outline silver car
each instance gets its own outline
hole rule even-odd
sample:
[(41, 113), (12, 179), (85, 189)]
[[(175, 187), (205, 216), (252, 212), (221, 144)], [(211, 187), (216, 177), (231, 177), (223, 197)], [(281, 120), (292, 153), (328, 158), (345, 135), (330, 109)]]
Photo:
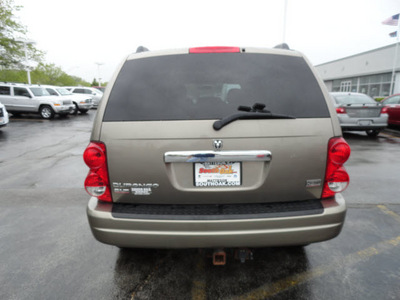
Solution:
[(350, 154), (350, 148), (343, 138), (334, 107), (324, 85), (309, 62), (299, 52), (290, 50), (229, 47), (207, 47), (153, 52), (141, 47), (137, 53), (129, 55), (109, 84), (96, 116), (89, 145), (84, 153), (84, 160), (90, 169), (84, 186), (91, 196), (87, 208), (90, 227), (95, 238), (101, 242), (121, 247), (174, 248), (193, 248), (254, 247), (302, 245), (331, 239), (341, 232), (347, 208), (341, 193), (349, 184), (349, 177), (343, 166)]
[(387, 109), (367, 95), (359, 93), (339, 92), (330, 93), (332, 98), (342, 130), (347, 131), (365, 131), (370, 136), (377, 136), (381, 130), (387, 127), (388, 123), (388, 118)]

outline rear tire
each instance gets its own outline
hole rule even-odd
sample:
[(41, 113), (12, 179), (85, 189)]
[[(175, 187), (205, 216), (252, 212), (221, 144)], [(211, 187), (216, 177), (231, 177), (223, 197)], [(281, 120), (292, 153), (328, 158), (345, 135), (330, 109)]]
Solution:
[(44, 105), (39, 108), (39, 112), (42, 118), (45, 119), (53, 119), (55, 115), (55, 113), (51, 106), (47, 105)]
[(379, 135), (380, 131), (381, 130), (367, 130), (366, 132), (368, 136), (373, 137), (377, 137)]
[(89, 111), (86, 109), (83, 109), (79, 110), (81, 114), (85, 114)]

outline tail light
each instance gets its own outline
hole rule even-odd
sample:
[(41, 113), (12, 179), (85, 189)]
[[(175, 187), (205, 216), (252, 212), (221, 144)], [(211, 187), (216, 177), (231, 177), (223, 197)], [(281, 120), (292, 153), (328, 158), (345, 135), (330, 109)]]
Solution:
[(349, 176), (343, 165), (348, 159), (350, 155), (351, 151), (350, 147), (344, 139), (340, 137), (341, 138), (333, 138), (329, 140), (328, 147), (328, 152), (327, 163), (324, 186), (322, 193), (322, 198), (328, 198), (333, 196), (337, 193), (344, 191), (347, 187), (349, 183)]
[(112, 202), (109, 182), (106, 153), (106, 148), (104, 144), (99, 142), (91, 142), (87, 147), (83, 155), (84, 160), (86, 164), (90, 169), (85, 181), (85, 188), (88, 193), (92, 196), (97, 197), (100, 201)]
[(337, 106), (336, 111), (338, 114), (342, 114), (346, 113), (346, 112), (345, 108), (339, 107), (338, 108)]
[(387, 114), (388, 112), (388, 107), (384, 106), (383, 108), (382, 106), (381, 113), (382, 114)]

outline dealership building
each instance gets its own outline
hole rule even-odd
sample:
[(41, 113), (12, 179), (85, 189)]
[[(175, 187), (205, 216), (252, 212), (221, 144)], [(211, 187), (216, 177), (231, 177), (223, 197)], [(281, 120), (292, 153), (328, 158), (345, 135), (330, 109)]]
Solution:
[[(385, 97), (391, 94), (400, 93), (400, 42), (396, 48), (396, 44), (394, 44), (365, 52), (340, 59), (315, 66), (330, 92), (357, 92), (367, 94), (373, 97)], [(393, 68), (395, 71), (395, 75), (393, 83), (392, 92), (390, 92)]]

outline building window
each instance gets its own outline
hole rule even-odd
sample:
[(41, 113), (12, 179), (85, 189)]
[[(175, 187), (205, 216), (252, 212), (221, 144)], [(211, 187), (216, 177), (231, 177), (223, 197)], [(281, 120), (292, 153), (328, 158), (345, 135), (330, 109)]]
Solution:
[(342, 81), (340, 84), (340, 91), (343, 92), (351, 92), (351, 89), (352, 81)]

